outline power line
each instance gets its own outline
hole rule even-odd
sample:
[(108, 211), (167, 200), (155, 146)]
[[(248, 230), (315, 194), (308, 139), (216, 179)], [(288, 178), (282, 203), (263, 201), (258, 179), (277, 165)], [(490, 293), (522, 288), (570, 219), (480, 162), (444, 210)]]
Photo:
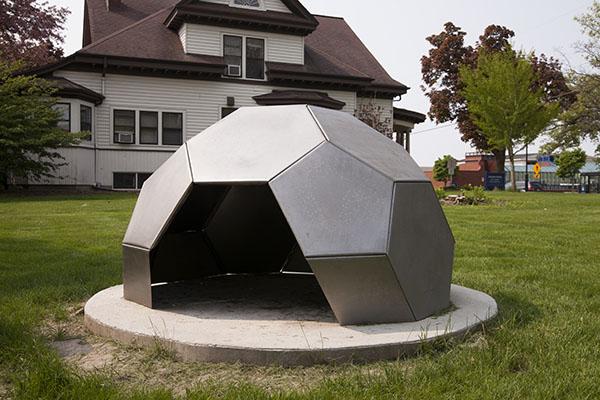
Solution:
[(454, 121), (453, 123), (449, 123), (444, 125), (442, 125), (432, 128), (419, 131), (410, 133), (412, 134), (410, 135), (413, 136), (421, 134), (438, 130), (454, 126), (457, 124)]

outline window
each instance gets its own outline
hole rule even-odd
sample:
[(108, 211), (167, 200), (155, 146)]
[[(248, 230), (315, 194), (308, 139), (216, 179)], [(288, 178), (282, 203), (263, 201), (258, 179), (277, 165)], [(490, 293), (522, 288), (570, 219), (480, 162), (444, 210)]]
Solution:
[(261, 5), (259, 0), (232, 0), (232, 5), (244, 7), (248, 7), (259, 8)]
[[(84, 105), (80, 105), (80, 132), (92, 132), (92, 108)], [(93, 138), (91, 134), (83, 139), (89, 141)]]
[(113, 173), (113, 189), (124, 189), (133, 190), (137, 188), (136, 181), (136, 173)]
[(221, 110), (221, 118), (224, 118), (231, 114), (237, 110), (237, 108), (233, 107), (223, 107)]
[(253, 79), (259, 79), (263, 80), (265, 77), (265, 39), (249, 38), (239, 36), (223, 35), (223, 51), (224, 61), (227, 66), (226, 76)]
[(59, 113), (59, 115), (57, 123), (57, 127), (68, 132), (72, 131), (71, 130), (71, 105), (68, 103), (56, 103), (53, 108)]
[(150, 173), (141, 173), (119, 172), (115, 172), (113, 175), (113, 189), (122, 190), (141, 190), (144, 183), (149, 179), (152, 174)]
[(145, 144), (158, 145), (158, 129), (159, 125), (158, 120), (158, 112), (140, 111), (140, 144)]
[(144, 183), (149, 179), (152, 174), (150, 173), (138, 173), (137, 176), (137, 189), (141, 190)]
[(242, 52), (243, 48), (242, 43), (242, 37), (236, 36), (225, 35), (223, 38), (223, 49), (224, 63), (228, 66), (227, 75), (232, 76), (236, 76), (240, 77), (243, 76), (242, 65)]
[(162, 145), (183, 145), (183, 114), (179, 113), (162, 113)]
[(265, 51), (264, 53), (265, 43), (263, 39), (247, 38), (246, 41), (246, 77), (252, 79), (264, 79), (265, 65)]
[(114, 110), (113, 120), (114, 136), (114, 143), (128, 143), (132, 144), (135, 143), (135, 111), (131, 110)]

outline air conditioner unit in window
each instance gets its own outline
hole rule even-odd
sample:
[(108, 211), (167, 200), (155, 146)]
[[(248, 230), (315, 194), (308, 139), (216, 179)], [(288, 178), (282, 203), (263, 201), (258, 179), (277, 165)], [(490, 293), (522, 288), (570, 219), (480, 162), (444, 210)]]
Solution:
[(230, 76), (237, 77), (241, 77), (241, 66), (239, 65), (228, 65), (227, 68), (227, 75)]
[(131, 133), (117, 133), (117, 142), (123, 144), (133, 144), (134, 142), (134, 135)]

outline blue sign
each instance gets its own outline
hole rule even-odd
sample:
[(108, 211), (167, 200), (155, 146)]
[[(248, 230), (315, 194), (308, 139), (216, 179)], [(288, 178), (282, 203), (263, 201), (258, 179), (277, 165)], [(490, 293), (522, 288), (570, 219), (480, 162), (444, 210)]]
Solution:
[(484, 185), (485, 189), (490, 191), (496, 189), (504, 190), (506, 183), (506, 173), (492, 173), (486, 172), (485, 176)]

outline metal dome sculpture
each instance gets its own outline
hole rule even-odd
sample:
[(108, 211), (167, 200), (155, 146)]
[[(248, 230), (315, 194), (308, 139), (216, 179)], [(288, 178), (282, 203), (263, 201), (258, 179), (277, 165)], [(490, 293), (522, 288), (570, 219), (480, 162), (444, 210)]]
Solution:
[(343, 325), (391, 323), (420, 320), (444, 310), (449, 304), (454, 247), (454, 239), (430, 182), (403, 148), (347, 113), (310, 106), (244, 107), (212, 126), (183, 145), (143, 186), (123, 243), (124, 259), (124, 295), (126, 299), (148, 307), (153, 307), (152, 284), (183, 281), (228, 274), (258, 274), (288, 272), (313, 272), (339, 323)]

